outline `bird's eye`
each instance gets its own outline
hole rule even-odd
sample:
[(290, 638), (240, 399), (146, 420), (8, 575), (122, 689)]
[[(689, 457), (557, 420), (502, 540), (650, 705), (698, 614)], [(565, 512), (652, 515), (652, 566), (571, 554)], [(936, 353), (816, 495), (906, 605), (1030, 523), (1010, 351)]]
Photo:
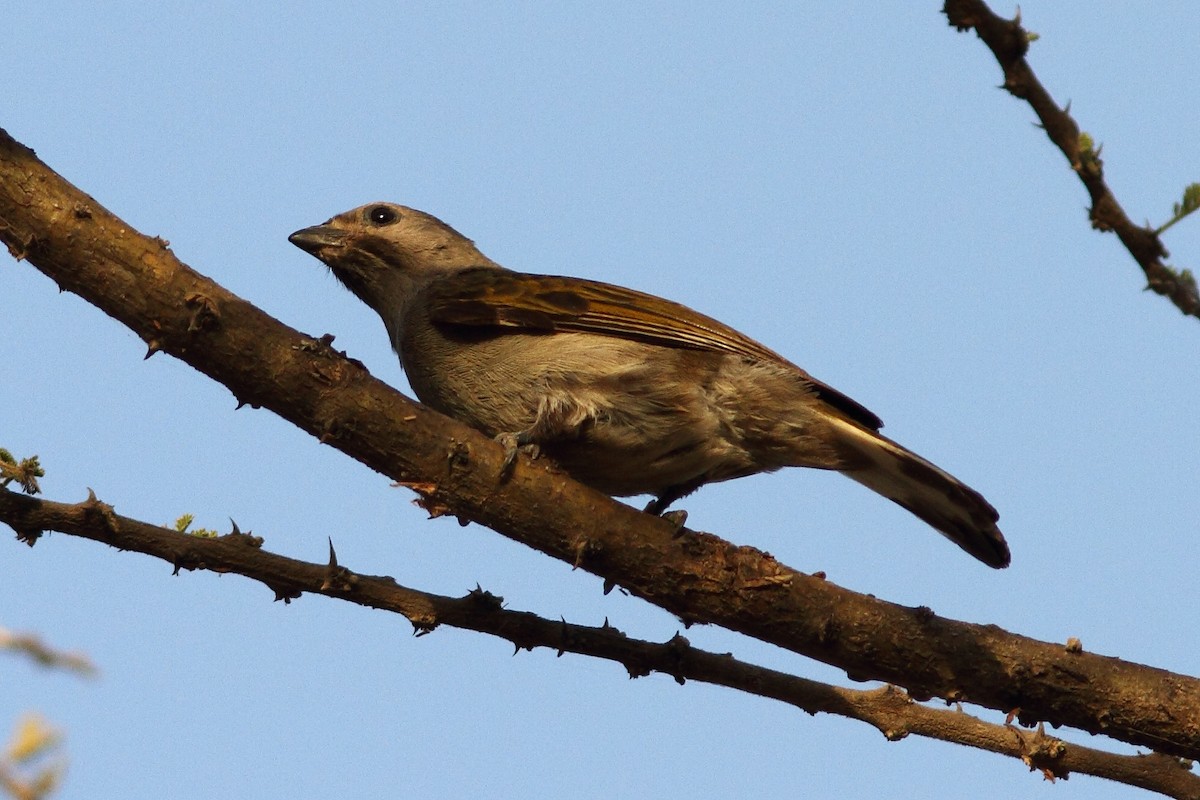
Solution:
[(383, 226), (391, 224), (397, 221), (399, 216), (395, 210), (388, 206), (380, 205), (368, 209), (367, 216), (372, 225)]

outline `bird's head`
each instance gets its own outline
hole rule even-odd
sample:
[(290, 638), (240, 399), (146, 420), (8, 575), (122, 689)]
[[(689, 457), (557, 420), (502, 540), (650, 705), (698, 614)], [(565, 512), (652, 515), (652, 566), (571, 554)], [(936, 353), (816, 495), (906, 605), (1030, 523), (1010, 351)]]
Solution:
[(481, 266), (497, 266), (477, 249), (473, 242), (437, 218), (418, 210), (395, 204), (379, 202), (362, 206), (335, 216), (324, 223), (299, 230), (289, 236), (289, 241), (325, 263), (339, 281), (386, 319), (401, 310), (406, 302), (425, 283), (450, 271)]

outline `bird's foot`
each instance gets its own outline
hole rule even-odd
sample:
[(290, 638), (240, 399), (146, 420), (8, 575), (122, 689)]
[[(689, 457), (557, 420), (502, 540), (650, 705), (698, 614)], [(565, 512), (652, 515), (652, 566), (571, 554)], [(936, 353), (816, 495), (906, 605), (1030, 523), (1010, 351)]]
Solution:
[(659, 497), (652, 501), (645, 507), (644, 512), (656, 516), (660, 517), (674, 525), (676, 530), (676, 536), (681, 532), (686, 521), (688, 514), (686, 510), (679, 509), (672, 511), (665, 510), (671, 501), (663, 497)]
[(506, 480), (509, 476), (516, 461), (519, 452), (523, 452), (531, 459), (537, 459), (540, 455), (540, 447), (533, 441), (527, 430), (515, 433), (503, 433), (496, 436), (495, 440), (504, 447), (505, 454), (500, 473), (501, 480)]
[(682, 534), (688, 515), (686, 510), (678, 509), (680, 510), (668, 511), (660, 515), (663, 519), (671, 523), (675, 528), (674, 536), (678, 536)]

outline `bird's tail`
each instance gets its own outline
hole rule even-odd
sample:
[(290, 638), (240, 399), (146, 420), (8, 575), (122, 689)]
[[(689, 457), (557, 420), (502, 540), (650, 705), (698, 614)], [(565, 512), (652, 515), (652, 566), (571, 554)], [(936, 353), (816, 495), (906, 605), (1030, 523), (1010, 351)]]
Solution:
[(980, 494), (936, 466), (891, 440), (848, 421), (837, 420), (841, 442), (858, 457), (851, 460), (858, 466), (844, 470), (844, 474), (903, 507), (926, 522), (974, 557), (994, 568), (1008, 567), (1011, 553), (997, 525), (998, 513)]

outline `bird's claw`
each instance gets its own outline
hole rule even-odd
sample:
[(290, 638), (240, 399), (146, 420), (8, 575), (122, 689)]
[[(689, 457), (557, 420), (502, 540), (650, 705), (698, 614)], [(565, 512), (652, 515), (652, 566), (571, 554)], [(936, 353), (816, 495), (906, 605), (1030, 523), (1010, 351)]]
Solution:
[(532, 459), (537, 459), (540, 455), (540, 447), (532, 441), (526, 431), (516, 433), (503, 433), (496, 436), (495, 441), (504, 447), (505, 452), (500, 474), (501, 480), (507, 479), (511, 473), (519, 452), (523, 452)]
[(644, 512), (661, 518), (674, 525), (676, 536), (682, 531), (688, 516), (687, 510), (678, 509), (671, 511), (665, 510), (670, 501), (664, 502), (664, 498), (660, 497), (653, 500), (644, 508)]
[(677, 510), (664, 512), (660, 516), (665, 520), (675, 526), (677, 535), (682, 530), (689, 514), (686, 510), (679, 509)]

